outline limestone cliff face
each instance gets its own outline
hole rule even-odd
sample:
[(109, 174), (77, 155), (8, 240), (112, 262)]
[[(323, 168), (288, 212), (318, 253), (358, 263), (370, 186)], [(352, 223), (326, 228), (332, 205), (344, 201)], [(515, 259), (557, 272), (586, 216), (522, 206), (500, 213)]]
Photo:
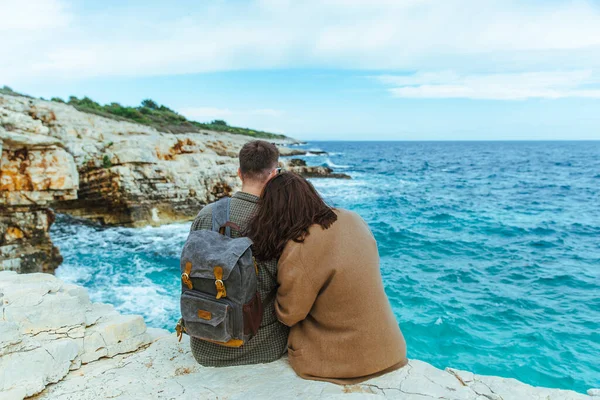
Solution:
[(129, 137), (113, 142), (102, 150), (101, 156), (85, 159), (79, 165), (80, 187), (77, 201), (61, 201), (56, 204), (56, 210), (109, 224), (130, 225), (137, 226), (151, 224), (155, 225), (175, 221), (188, 219), (194, 216), (202, 206), (239, 188), (236, 174), (237, 170), (233, 151), (227, 150), (217, 153), (215, 149), (236, 147), (225, 145), (221, 142), (202, 141), (189, 135)]
[[(0, 268), (23, 272), (52, 271), (61, 261), (59, 251), (51, 245), (48, 233), (54, 215), (51, 209), (107, 224), (137, 226), (156, 225), (193, 218), (203, 206), (240, 188), (240, 183), (237, 177), (237, 152), (252, 137), (207, 131), (198, 133), (175, 134), (160, 132), (148, 126), (119, 121), (81, 112), (66, 104), (10, 95), (0, 95), (0, 147), (2, 154), (0, 173)], [(332, 172), (324, 167), (292, 167), (304, 175), (327, 176)]]
[(136, 225), (158, 224), (192, 218), (203, 205), (238, 188), (235, 157), (238, 150), (249, 138), (211, 132), (190, 134), (166, 134), (145, 126), (116, 121), (79, 112), (69, 105), (21, 97), (0, 95), (0, 146), (2, 153), (0, 169), (0, 268), (23, 272), (52, 271), (61, 261), (59, 250), (52, 246), (48, 233), (54, 215), (52, 209), (109, 224)]
[(40, 122), (7, 113), (0, 108), (0, 148), (1, 152), (0, 167), (0, 269), (9, 269), (23, 272), (42, 271), (51, 271), (62, 262), (58, 249), (52, 245), (48, 231), (54, 219), (54, 213), (47, 207), (57, 201), (65, 201), (76, 198), (78, 183), (78, 176), (73, 157), (64, 149), (59, 141), (46, 135), (48, 131)]
[(162, 133), (146, 126), (117, 121), (80, 112), (70, 106), (58, 103), (11, 96), (2, 96), (0, 105), (3, 116), (2, 122), (18, 130), (23, 126), (34, 125), (42, 133), (56, 139), (72, 157), (76, 165), (79, 178), (79, 188), (77, 198), (58, 199), (53, 204), (56, 210), (110, 224), (142, 225), (163, 223), (176, 220), (189, 219), (205, 204), (236, 189), (239, 185), (236, 178), (236, 153), (249, 137), (210, 132), (183, 134)]

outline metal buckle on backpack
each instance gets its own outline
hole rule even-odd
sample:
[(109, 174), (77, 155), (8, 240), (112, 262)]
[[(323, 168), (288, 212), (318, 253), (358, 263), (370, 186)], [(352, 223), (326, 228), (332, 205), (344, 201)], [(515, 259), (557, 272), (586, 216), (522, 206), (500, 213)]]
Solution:
[(188, 288), (189, 289), (193, 289), (193, 286), (190, 278), (189, 275), (191, 272), (192, 267), (192, 263), (188, 261), (185, 265), (185, 269), (182, 275), (181, 276), (182, 281)]
[(223, 280), (222, 282), (223, 274), (223, 268), (220, 266), (215, 266), (213, 270), (213, 271), (215, 278), (215, 283), (217, 292), (216, 297), (217, 300), (223, 297), (227, 297), (226, 290)]
[(222, 280), (220, 279), (216, 279), (215, 282), (216, 287), (217, 291), (216, 299), (220, 299), (222, 297), (226, 297), (226, 291), (225, 286)]
[(187, 273), (183, 273), (181, 276), (181, 278), (183, 282), (188, 288), (189, 289), (193, 289), (193, 286), (189, 276)]

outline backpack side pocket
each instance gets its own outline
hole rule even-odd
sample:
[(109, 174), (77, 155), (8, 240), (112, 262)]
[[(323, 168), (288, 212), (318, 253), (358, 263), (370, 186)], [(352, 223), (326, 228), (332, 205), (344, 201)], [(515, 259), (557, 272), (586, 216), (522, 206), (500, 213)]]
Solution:
[(255, 295), (248, 303), (243, 305), (244, 334), (254, 336), (259, 331), (260, 325), (262, 321), (263, 311), (263, 306), (260, 295), (257, 291)]

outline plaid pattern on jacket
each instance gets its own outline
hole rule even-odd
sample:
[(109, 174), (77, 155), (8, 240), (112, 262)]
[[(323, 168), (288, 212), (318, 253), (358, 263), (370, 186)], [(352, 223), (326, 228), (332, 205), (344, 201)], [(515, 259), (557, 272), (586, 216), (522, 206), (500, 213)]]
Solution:
[[(277, 259), (266, 262), (259, 262), (258, 291), (264, 306), (263, 319), (257, 334), (240, 348), (230, 348), (191, 337), (190, 340), (192, 352), (197, 362), (205, 366), (220, 367), (271, 362), (277, 360), (286, 352), (289, 328), (279, 322), (275, 314), (274, 304), (277, 284)], [(230, 220), (244, 230), (249, 220), (257, 207), (258, 197), (244, 192), (238, 192), (232, 198), (230, 205)], [(193, 222), (191, 230), (212, 230), (212, 204), (203, 208)], [(232, 237), (239, 237), (240, 233), (232, 230)]]

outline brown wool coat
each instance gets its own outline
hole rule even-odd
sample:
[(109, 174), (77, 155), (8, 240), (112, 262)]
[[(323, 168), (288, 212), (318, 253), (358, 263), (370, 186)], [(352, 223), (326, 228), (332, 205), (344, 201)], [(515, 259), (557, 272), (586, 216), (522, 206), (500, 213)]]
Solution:
[(278, 281), (279, 285), (275, 307), (277, 316), (281, 322), (291, 327), (288, 343), (289, 362), (298, 375), (307, 379), (324, 380), (342, 384), (356, 383), (406, 365), (406, 344), (385, 293), (379, 268), (379, 258), (376, 242), (366, 223), (354, 212), (337, 209), (338, 220), (326, 231), (317, 225), (312, 226), (304, 243), (288, 242), (278, 264)]

